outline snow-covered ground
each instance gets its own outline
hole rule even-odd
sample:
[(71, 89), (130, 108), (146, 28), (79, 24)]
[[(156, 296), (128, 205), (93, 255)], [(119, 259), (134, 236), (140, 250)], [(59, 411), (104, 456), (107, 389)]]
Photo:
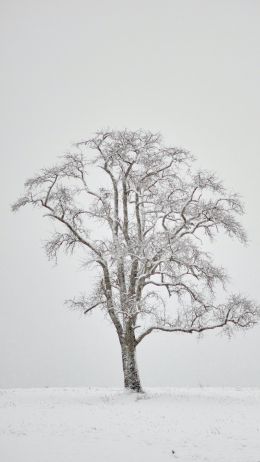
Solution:
[(0, 462), (161, 462), (173, 460), (184, 462), (194, 461), (225, 462), (260, 462), (260, 389), (213, 389), (208, 388), (190, 389), (148, 389), (144, 395), (138, 396), (115, 389), (55, 389), (28, 389), (0, 390)]

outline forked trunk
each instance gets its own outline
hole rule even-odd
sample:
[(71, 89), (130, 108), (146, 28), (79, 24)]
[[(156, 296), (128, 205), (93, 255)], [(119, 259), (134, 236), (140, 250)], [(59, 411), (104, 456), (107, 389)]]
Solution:
[(139, 376), (136, 359), (136, 346), (131, 344), (127, 344), (126, 342), (121, 343), (122, 355), (123, 370), (124, 376), (124, 385), (126, 389), (132, 390), (136, 392), (142, 392), (142, 389)]

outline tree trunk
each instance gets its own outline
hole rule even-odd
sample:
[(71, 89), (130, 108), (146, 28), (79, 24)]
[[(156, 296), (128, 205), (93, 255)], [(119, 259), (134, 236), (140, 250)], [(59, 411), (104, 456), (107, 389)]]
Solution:
[(139, 376), (136, 359), (136, 345), (134, 345), (129, 342), (124, 341), (121, 343), (122, 357), (123, 368), (124, 378), (124, 385), (126, 389), (132, 390), (136, 392), (142, 392), (142, 389)]

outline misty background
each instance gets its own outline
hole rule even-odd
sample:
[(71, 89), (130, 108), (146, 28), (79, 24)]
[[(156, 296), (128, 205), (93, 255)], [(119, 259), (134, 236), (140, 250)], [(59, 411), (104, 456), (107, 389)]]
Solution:
[[(120, 348), (112, 327), (99, 311), (88, 317), (66, 310), (62, 301), (87, 290), (93, 275), (82, 269), (80, 257), (60, 257), (57, 266), (47, 260), (42, 247), (51, 226), (38, 211), (28, 208), (15, 215), (10, 212), (10, 205), (22, 194), (24, 181), (43, 167), (54, 164), (58, 156), (69, 150), (72, 143), (82, 140), (101, 128), (159, 130), (168, 144), (186, 148), (196, 155), (198, 166), (216, 172), (231, 191), (239, 192), (244, 198), (246, 213), (242, 220), (248, 232), (250, 244), (246, 247), (220, 236), (214, 250), (216, 262), (226, 267), (231, 277), (230, 292), (240, 292), (260, 302), (259, 286), (260, 264), (259, 150), (260, 92), (259, 88), (260, 54), (260, 2), (252, 0), (196, 0), (68, 1), (1, 0), (0, 22), (1, 74), (1, 138), (1, 218), (0, 387), (69, 386), (122, 386)], [(260, 386), (260, 326), (229, 339), (209, 332), (199, 342), (196, 336), (160, 333), (152, 334), (138, 347), (138, 361), (143, 386)]]

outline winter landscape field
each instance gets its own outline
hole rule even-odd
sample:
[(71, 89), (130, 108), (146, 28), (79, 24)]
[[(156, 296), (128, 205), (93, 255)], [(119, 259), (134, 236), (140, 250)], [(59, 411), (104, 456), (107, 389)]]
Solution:
[(260, 389), (202, 388), (194, 389), (174, 388), (149, 389), (143, 394), (136, 394), (115, 389), (77, 388), (13, 389), (0, 391), (0, 462), (133, 462), (161, 462), (175, 460), (182, 462), (196, 461), (221, 462), (260, 462)]

